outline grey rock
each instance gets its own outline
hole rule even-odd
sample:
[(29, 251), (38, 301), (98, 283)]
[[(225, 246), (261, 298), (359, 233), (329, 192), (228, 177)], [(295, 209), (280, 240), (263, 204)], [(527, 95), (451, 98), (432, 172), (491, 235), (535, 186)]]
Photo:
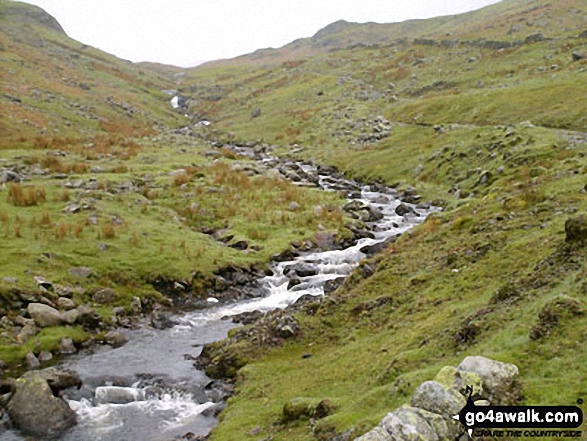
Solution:
[(55, 309), (47, 305), (39, 303), (30, 303), (27, 308), (28, 314), (35, 322), (39, 327), (44, 327), (60, 325), (63, 321), (63, 317), (61, 313)]
[(53, 391), (54, 395), (58, 395), (60, 391), (74, 387), (80, 389), (82, 382), (78, 375), (74, 371), (67, 369), (59, 369), (52, 367), (37, 371), (30, 371), (24, 374), (21, 378), (27, 379), (35, 377), (39, 377), (45, 380), (49, 385)]
[(439, 414), (446, 417), (450, 417), (458, 413), (466, 404), (466, 399), (458, 392), (435, 381), (428, 381), (421, 384), (414, 392), (411, 402), (412, 407), (418, 407), (433, 413)]
[(37, 285), (41, 290), (52, 291), (53, 287), (52, 283), (48, 281), (44, 278), (39, 276), (34, 276), (34, 280)]
[(23, 344), (38, 333), (39, 329), (36, 327), (34, 323), (32, 324), (26, 324), (20, 331), (17, 336), (17, 341), (22, 344)]
[(417, 214), (413, 208), (405, 204), (401, 203), (396, 207), (395, 212), (398, 216), (404, 216), (407, 214)]
[(298, 264), (296, 265), (289, 265), (284, 268), (284, 273), (286, 276), (290, 275), (299, 277), (300, 278), (318, 275), (319, 271), (318, 266), (307, 264)]
[(488, 185), (493, 176), (491, 172), (487, 171), (483, 171), (481, 174), (480, 178), (479, 176), (478, 184), (483, 185)]
[(85, 267), (74, 267), (69, 269), (68, 268), (68, 273), (73, 276), (75, 277), (82, 278), (87, 278), (93, 275), (93, 271), (91, 268)]
[(57, 437), (76, 424), (77, 420), (76, 414), (69, 406), (66, 401), (59, 397), (55, 397), (47, 381), (39, 376), (32, 375), (27, 377), (23, 376), (14, 382), (14, 395), (8, 406), (8, 412), (16, 427), (28, 435), (36, 437)]
[(68, 311), (67, 311), (62, 314), (64, 322), (70, 325), (72, 325), (76, 323), (79, 318), (80, 314), (78, 310), (76, 309), (72, 309)]
[(61, 309), (69, 310), (74, 308), (75, 307), (75, 303), (70, 299), (66, 297), (59, 297), (57, 301), (57, 306)]
[(439, 371), (434, 380), (444, 386), (458, 391), (462, 396), (466, 398), (468, 397), (467, 388), (472, 387), (472, 395), (482, 395), (483, 391), (483, 386), (481, 378), (476, 374), (472, 372), (461, 371), (453, 366), (446, 366)]
[(390, 434), (383, 427), (378, 426), (373, 429), (360, 437), (355, 439), (355, 441), (394, 441)]
[(99, 315), (95, 313), (95, 311), (90, 307), (86, 305), (81, 305), (76, 308), (78, 312), (78, 322), (85, 327), (92, 329), (97, 328), (100, 324), (101, 319)]
[(517, 366), (493, 360), (480, 356), (468, 356), (457, 367), (459, 371), (472, 372), (478, 375), (481, 379), (483, 386), (484, 392), (492, 404), (497, 403), (502, 396), (510, 395), (513, 384), (518, 377), (518, 370)]
[(104, 339), (105, 342), (115, 348), (121, 347), (122, 346), (128, 342), (128, 338), (125, 335), (118, 331), (109, 331), (109, 332), (105, 334)]
[(260, 116), (262, 112), (260, 108), (259, 107), (255, 107), (251, 112), (251, 118), (256, 118)]
[(30, 369), (37, 369), (40, 367), (40, 363), (36, 356), (31, 352), (29, 352), (28, 354), (27, 352), (25, 359), (26, 359), (27, 367)]
[(135, 297), (132, 298), (131, 301), (130, 305), (133, 312), (137, 314), (142, 312), (142, 305), (141, 300), (140, 298), (135, 296)]
[(38, 359), (41, 363), (45, 363), (52, 360), (53, 358), (53, 356), (51, 352), (45, 351), (43, 351), (39, 354)]
[(389, 433), (394, 441), (438, 441), (448, 439), (448, 429), (446, 423), (442, 417), (436, 414), (421, 409), (408, 406), (403, 406), (389, 414), (382, 420), (380, 425)]
[(0, 183), (13, 182), (20, 182), (22, 181), (22, 177), (17, 173), (11, 170), (4, 169), (0, 174)]
[(113, 289), (109, 288), (103, 288), (98, 291), (93, 295), (93, 299), (95, 303), (102, 304), (109, 304), (113, 302), (117, 299), (117, 294)]
[(331, 279), (325, 282), (324, 287), (324, 292), (325, 294), (329, 294), (333, 292), (340, 286), (344, 283), (346, 277), (337, 277), (339, 278)]
[(65, 337), (61, 339), (59, 346), (59, 352), (63, 355), (68, 355), (75, 354), (77, 351), (75, 347), (72, 339), (68, 337)]

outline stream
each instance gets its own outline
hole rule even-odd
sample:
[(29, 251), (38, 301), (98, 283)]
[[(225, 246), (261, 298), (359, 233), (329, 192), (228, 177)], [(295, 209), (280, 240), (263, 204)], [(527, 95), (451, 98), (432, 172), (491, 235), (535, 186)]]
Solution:
[[(147, 328), (125, 332), (129, 340), (124, 346), (115, 349), (105, 346), (96, 348), (91, 355), (78, 355), (67, 358), (60, 366), (75, 370), (83, 382), (81, 390), (65, 390), (65, 397), (78, 416), (78, 424), (60, 438), (66, 441), (127, 441), (141, 440), (166, 441), (180, 438), (190, 432), (195, 436), (208, 434), (217, 422), (216, 416), (226, 397), (203, 372), (194, 368), (193, 363), (205, 344), (224, 339), (230, 329), (240, 326), (221, 318), (257, 310), (263, 312), (286, 307), (305, 295), (323, 296), (325, 282), (346, 276), (366, 257), (365, 248), (382, 243), (422, 222), (426, 216), (439, 208), (406, 204), (415, 211), (403, 216), (397, 215), (395, 211), (400, 202), (391, 188), (365, 186), (339, 177), (320, 174), (314, 166), (297, 162), (295, 166), (306, 172), (317, 174), (319, 187), (327, 191), (338, 191), (342, 188), (354, 188), (349, 202), (356, 201), (374, 208), (384, 216), (375, 222), (366, 222), (372, 234), (343, 250), (309, 251), (290, 261), (273, 262), (270, 267), (274, 274), (257, 280), (258, 297), (230, 304), (214, 303), (214, 299), (210, 299), (210, 307), (174, 317), (175, 326), (162, 330)], [(26, 440), (15, 431), (4, 433), (7, 440)], [(291, 286), (291, 271), (297, 269), (297, 285)], [(265, 155), (260, 161), (270, 165), (277, 159)], [(252, 149), (238, 148), (239, 154), (253, 156)]]

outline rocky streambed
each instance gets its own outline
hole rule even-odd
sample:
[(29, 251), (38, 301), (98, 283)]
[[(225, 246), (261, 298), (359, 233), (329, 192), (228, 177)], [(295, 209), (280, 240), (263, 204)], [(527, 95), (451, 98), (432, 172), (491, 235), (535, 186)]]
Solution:
[[(45, 400), (57, 406), (65, 400), (74, 413), (64, 412), (66, 423), (56, 430), (62, 440), (165, 440), (205, 436), (217, 423), (216, 417), (223, 408), (225, 399), (232, 393), (230, 384), (210, 379), (202, 370), (194, 368), (194, 362), (200, 355), (205, 345), (227, 338), (228, 331), (243, 322), (262, 319), (265, 312), (285, 309), (308, 298), (320, 298), (336, 289), (363, 260), (381, 250), (438, 208), (420, 202), (419, 197), (411, 187), (400, 192), (380, 184), (364, 185), (345, 179), (332, 168), (275, 158), (262, 151), (244, 147), (231, 147), (239, 154), (256, 160), (252, 173), (274, 170), (298, 185), (319, 187), (327, 191), (342, 191), (349, 201), (344, 208), (354, 219), (348, 226), (354, 237), (341, 240), (333, 233), (319, 231), (315, 241), (298, 243), (274, 258), (269, 271), (244, 271), (233, 268), (218, 274), (214, 292), (206, 302), (208, 307), (155, 321), (159, 326), (142, 328), (124, 332), (127, 343), (119, 347), (106, 346), (94, 349), (93, 353), (70, 357), (58, 367), (72, 371), (71, 380), (59, 385), (31, 372), (27, 373), (37, 389), (25, 381), (20, 387), (14, 387), (9, 412), (17, 424), (30, 433), (26, 418), (42, 421), (42, 412), (30, 415), (30, 407), (45, 411), (40, 402), (34, 402), (39, 387), (45, 389)], [(277, 338), (287, 338), (297, 333), (297, 323), (288, 313), (276, 315), (271, 325)], [(25, 440), (18, 430), (1, 433), (4, 440)], [(70, 428), (72, 420), (78, 422)]]

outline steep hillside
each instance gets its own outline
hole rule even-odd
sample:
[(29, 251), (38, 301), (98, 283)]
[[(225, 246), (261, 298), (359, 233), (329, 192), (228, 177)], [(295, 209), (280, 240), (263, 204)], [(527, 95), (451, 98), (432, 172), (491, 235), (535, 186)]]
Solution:
[[(304, 334), (299, 340), (271, 350), (249, 342), (247, 336), (263, 334), (262, 324), (246, 329), (210, 349), (213, 371), (237, 371), (238, 387), (212, 440), (250, 439), (299, 440), (322, 439), (351, 439), (373, 427), (387, 412), (408, 401), (416, 385), (432, 378), (444, 365), (455, 365), (466, 355), (484, 355), (519, 365), (523, 386), (523, 402), (530, 404), (573, 404), (586, 393), (582, 367), (587, 360), (583, 342), (587, 335), (584, 242), (564, 230), (567, 220), (587, 210), (585, 198), (587, 103), (587, 27), (585, 3), (509, 0), (470, 14), (392, 25), (335, 23), (312, 37), (281, 48), (192, 69), (180, 87), (192, 112), (210, 120), (215, 134), (226, 142), (266, 142), (278, 145), (282, 154), (337, 166), (349, 176), (396, 185), (400, 194), (409, 186), (415, 186), (423, 198), (446, 208), (369, 265), (377, 269), (356, 276), (322, 303), (308, 306), (298, 317)], [(304, 418), (284, 424), (283, 405), (294, 399), (315, 403), (328, 398), (334, 406), (329, 415), (319, 420)]]
[(18, 2), (3, 2), (0, 7), (1, 85), (3, 93), (0, 97), (0, 142), (4, 145), (14, 142), (21, 143), (29, 142), (38, 136), (63, 138), (67, 137), (86, 138), (95, 133), (112, 133), (133, 136), (153, 133), (163, 127), (169, 126), (176, 127), (185, 121), (168, 104), (170, 97), (161, 91), (169, 88), (170, 81), (167, 75), (122, 60), (69, 38), (55, 19), (38, 7)]

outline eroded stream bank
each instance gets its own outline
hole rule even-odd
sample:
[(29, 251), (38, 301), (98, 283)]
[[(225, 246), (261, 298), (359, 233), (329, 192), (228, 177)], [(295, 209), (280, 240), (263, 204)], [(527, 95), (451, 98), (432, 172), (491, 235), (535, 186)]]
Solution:
[[(343, 191), (348, 201), (344, 209), (355, 219), (347, 226), (353, 233), (353, 238), (341, 239), (333, 233), (322, 231), (317, 234), (315, 242), (295, 243), (272, 262), (267, 275), (242, 272), (238, 270), (224, 272), (217, 277), (216, 292), (207, 300), (208, 308), (172, 316), (163, 329), (146, 328), (127, 332), (128, 343), (116, 349), (105, 347), (97, 348), (93, 354), (78, 355), (67, 360), (61, 365), (78, 373), (83, 385), (79, 390), (68, 389), (63, 394), (77, 414), (78, 424), (60, 438), (67, 441), (140, 439), (163, 440), (178, 438), (190, 433), (194, 436), (205, 436), (214, 426), (225, 399), (232, 391), (230, 385), (213, 381), (201, 370), (194, 369), (194, 363), (205, 345), (226, 338), (228, 331), (238, 325), (228, 318), (238, 316), (237, 322), (258, 320), (268, 311), (286, 308), (305, 298), (321, 297), (335, 289), (363, 260), (384, 248), (399, 235), (424, 220), (426, 216), (437, 209), (427, 204), (419, 204), (419, 198), (412, 188), (398, 194), (394, 189), (378, 184), (364, 185), (345, 179), (333, 169), (270, 157), (266, 152), (243, 147), (233, 147), (236, 153), (256, 160), (254, 167), (245, 165), (254, 174), (278, 170), (281, 175), (299, 185), (317, 187), (327, 191)], [(298, 323), (290, 315), (285, 314), (271, 322), (273, 338), (286, 339), (296, 335)], [(7, 439), (24, 439), (16, 432), (10, 432)]]

